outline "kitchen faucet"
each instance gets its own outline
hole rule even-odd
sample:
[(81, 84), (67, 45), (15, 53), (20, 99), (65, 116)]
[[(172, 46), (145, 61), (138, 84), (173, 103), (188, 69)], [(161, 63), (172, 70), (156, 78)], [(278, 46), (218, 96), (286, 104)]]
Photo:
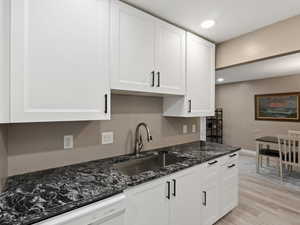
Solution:
[(137, 125), (135, 136), (135, 151), (136, 157), (139, 157), (140, 153), (142, 150), (144, 146), (143, 141), (142, 134), (140, 133), (140, 129), (142, 126), (146, 129), (147, 135), (147, 140), (148, 142), (152, 141), (152, 138), (149, 127), (146, 123), (142, 122)]

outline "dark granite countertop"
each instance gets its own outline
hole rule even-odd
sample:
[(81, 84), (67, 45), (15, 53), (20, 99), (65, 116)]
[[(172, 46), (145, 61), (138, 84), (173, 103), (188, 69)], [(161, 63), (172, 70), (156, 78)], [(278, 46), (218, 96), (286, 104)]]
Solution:
[(164, 151), (182, 158), (181, 162), (164, 167), (156, 170), (144, 172), (135, 176), (126, 176), (113, 166), (115, 163), (124, 162), (130, 160), (135, 159), (135, 155), (127, 155), (94, 161), (52, 169), (15, 176), (8, 178), (6, 188), (4, 192), (0, 194), (0, 225), (29, 225), (66, 212), (109, 197), (122, 192), (129, 187), (137, 185), (193, 166), (240, 150), (241, 148), (205, 142), (205, 146), (199, 142), (195, 142), (185, 144), (168, 147), (142, 153), (140, 157), (147, 157), (158, 151)]

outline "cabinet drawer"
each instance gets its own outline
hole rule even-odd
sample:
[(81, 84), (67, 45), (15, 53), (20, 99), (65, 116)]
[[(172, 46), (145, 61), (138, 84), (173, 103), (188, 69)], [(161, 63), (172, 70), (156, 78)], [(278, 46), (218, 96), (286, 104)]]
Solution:
[(215, 159), (213, 160), (212, 160), (206, 163), (205, 166), (206, 169), (211, 169), (209, 170), (217, 169), (221, 164), (221, 163), (220, 159)]
[(218, 168), (222, 165), (223, 165), (228, 161), (228, 157), (226, 156), (222, 156), (224, 157), (220, 157), (209, 161), (205, 163), (204, 167), (207, 169), (209, 169), (205, 171), (213, 170)]
[(235, 159), (233, 160), (238, 160), (239, 156), (239, 153), (237, 152), (231, 154), (229, 154), (228, 157), (230, 160)]
[(222, 165), (225, 165), (229, 163), (234, 163), (238, 164), (239, 154), (240, 153), (237, 152), (224, 156), (224, 160), (222, 161)]
[(234, 160), (232, 161), (231, 161), (222, 166), (222, 170), (225, 176), (229, 176), (236, 175), (237, 177), (238, 171), (238, 161)]

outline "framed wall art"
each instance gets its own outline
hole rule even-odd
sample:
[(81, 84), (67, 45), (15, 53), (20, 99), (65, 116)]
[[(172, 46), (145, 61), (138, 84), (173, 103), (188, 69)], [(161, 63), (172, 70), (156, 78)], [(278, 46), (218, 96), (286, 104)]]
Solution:
[(299, 111), (299, 107), (300, 93), (283, 93), (273, 94), (255, 95), (255, 120), (263, 120), (284, 121), (293, 121), (298, 122), (300, 119)]

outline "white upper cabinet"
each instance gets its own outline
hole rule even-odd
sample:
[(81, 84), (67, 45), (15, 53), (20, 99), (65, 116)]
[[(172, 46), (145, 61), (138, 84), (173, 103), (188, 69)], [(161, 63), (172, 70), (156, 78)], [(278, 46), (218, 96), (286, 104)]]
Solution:
[(183, 95), (185, 91), (185, 31), (174, 26), (161, 21), (154, 17), (124, 3), (114, 0), (112, 4), (112, 49), (111, 54), (112, 58), (111, 71), (112, 71), (111, 84), (112, 89), (116, 90), (165, 94), (174, 94)]
[(190, 110), (192, 115), (206, 116), (210, 116), (214, 115), (215, 105), (215, 45), (197, 36), (187, 32), (187, 93), (187, 97), (190, 102)]
[(112, 6), (112, 72), (111, 83), (112, 89), (122, 90), (141, 91), (149, 92), (153, 89), (152, 84), (155, 74), (155, 21), (153, 17), (134, 8), (130, 7), (124, 3), (117, 1), (113, 1)]
[(187, 32), (186, 51), (186, 68), (187, 72), (186, 76), (187, 84), (187, 88), (185, 97), (168, 96), (164, 98), (164, 116), (185, 117), (202, 117), (214, 115), (215, 103), (215, 45), (197, 36)]
[(9, 66), (9, 32), (9, 23), (10, 25), (9, 18), (10, 14), (9, 13), (9, 5), (10, 1), (8, 0), (1, 0), (0, 3), (0, 123), (8, 123), (9, 121)]
[(157, 86), (160, 90), (161, 93), (176, 94), (185, 95), (185, 73), (186, 45), (185, 38), (186, 32), (174, 26), (162, 21), (157, 20), (157, 41), (158, 45), (157, 50), (157, 67), (156, 71), (157, 79)]
[(69, 121), (76, 120), (105, 120), (110, 118), (110, 111), (109, 64), (109, 31), (110, 5), (108, 0), (12, 0), (11, 47), (11, 122)]

